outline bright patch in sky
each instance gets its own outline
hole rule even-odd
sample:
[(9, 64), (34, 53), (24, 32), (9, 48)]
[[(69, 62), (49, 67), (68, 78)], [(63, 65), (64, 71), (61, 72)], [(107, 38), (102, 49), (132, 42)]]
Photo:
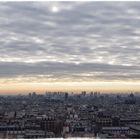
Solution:
[(59, 12), (59, 8), (56, 6), (52, 6), (51, 11), (55, 13)]

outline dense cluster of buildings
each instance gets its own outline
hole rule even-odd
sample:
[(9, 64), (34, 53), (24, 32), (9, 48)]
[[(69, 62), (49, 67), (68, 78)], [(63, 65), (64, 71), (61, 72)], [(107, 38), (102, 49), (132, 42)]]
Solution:
[(53, 138), (62, 137), (66, 138), (75, 137), (80, 137), (103, 138), (140, 138), (140, 93), (118, 94), (105, 94), (97, 92), (86, 93), (84, 90), (83, 92), (79, 94), (62, 92), (47, 92), (46, 94), (42, 94), (30, 93), (26, 95), (0, 96), (0, 138)]

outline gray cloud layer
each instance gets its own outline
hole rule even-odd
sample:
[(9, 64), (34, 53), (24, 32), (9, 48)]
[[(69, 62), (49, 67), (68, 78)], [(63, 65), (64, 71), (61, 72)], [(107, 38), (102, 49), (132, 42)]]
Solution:
[[(32, 77), (37, 78), (41, 76), (41, 78), (47, 81), (49, 76), (50, 81), (81, 80), (89, 81), (100, 80), (140, 80), (140, 26), (140, 2), (2, 2), (0, 5), (0, 78), (27, 77)], [(53, 7), (58, 7), (57, 12), (53, 12)]]

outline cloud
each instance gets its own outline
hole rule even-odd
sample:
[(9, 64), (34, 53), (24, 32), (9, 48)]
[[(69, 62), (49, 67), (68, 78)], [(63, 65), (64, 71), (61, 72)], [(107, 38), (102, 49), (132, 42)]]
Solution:
[[(22, 78), (26, 77), (26, 80), (34, 79), (35, 82), (41, 75), (42, 81), (46, 81), (46, 83), (50, 77), (50, 81), (74, 81), (84, 81), (105, 80), (103, 81), (126, 80), (140, 80), (140, 61), (139, 63), (140, 55), (140, 23), (140, 2), (4, 2), (0, 4), (0, 75), (1, 79), (22, 77)], [(58, 7), (58, 12), (54, 12), (50, 9), (54, 6)]]
[(36, 82), (50, 82), (52, 81), (59, 82), (82, 81), (80, 82), (89, 81), (112, 81), (110, 80), (117, 81), (124, 80), (131, 81), (135, 80), (139, 81), (140, 80), (140, 76), (139, 71), (140, 67), (138, 66), (132, 66), (112, 65), (108, 64), (90, 63), (84, 63), (76, 64), (72, 63), (56, 62), (43, 62), (31, 63), (11, 62), (1, 62), (0, 65), (1, 69), (0, 73), (0, 77), (4, 79), (5, 78), (7, 82), (13, 80), (13, 82), (17, 80), (21, 82), (25, 82), (29, 81)]

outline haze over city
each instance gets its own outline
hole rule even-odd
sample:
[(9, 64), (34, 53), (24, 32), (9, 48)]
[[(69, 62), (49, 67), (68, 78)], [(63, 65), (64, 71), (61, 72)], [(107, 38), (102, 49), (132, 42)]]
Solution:
[(140, 91), (140, 23), (140, 2), (2, 2), (0, 5), (0, 79), (0, 94), (7, 93), (27, 93), (33, 91), (39, 92), (52, 91), (80, 91), (85, 90), (90, 91), (95, 90), (105, 92), (107, 91), (114, 92)]

